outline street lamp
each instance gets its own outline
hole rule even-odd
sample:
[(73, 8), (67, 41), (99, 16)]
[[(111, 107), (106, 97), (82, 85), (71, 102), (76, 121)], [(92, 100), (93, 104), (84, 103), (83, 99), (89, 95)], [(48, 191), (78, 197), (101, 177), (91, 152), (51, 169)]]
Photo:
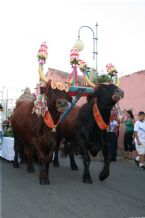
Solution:
[(6, 94), (6, 120), (8, 117), (8, 101), (9, 103), (8, 96), (8, 89), (7, 87)]
[(90, 29), (92, 31), (93, 35), (93, 59), (96, 59), (96, 77), (98, 77), (98, 69), (97, 54), (98, 56), (97, 47), (97, 42), (98, 38), (97, 37), (97, 33), (98, 23), (96, 23), (96, 35), (95, 33), (91, 27), (89, 26), (81, 26), (78, 31), (78, 39), (75, 43), (74, 47), (78, 49), (78, 51), (82, 51), (84, 47), (84, 44), (80, 38), (80, 33), (81, 29), (86, 28)]

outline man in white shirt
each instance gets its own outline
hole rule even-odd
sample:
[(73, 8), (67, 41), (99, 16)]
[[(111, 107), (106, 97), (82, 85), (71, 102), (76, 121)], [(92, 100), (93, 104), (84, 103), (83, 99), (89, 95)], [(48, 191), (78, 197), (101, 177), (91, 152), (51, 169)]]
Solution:
[(145, 169), (144, 160), (145, 162), (145, 113), (141, 111), (140, 113), (139, 111), (139, 118), (136, 122), (134, 126), (135, 141), (136, 149), (138, 153), (139, 157), (138, 160), (137, 159), (135, 160), (140, 162), (139, 163), (139, 167), (142, 167), (140, 168)]
[(0, 105), (0, 145), (2, 143), (3, 137), (3, 108), (1, 104)]

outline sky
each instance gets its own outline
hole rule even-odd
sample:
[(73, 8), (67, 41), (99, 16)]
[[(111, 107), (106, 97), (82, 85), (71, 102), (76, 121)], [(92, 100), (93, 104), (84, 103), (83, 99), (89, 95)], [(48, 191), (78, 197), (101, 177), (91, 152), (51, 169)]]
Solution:
[[(98, 39), (97, 48), (98, 52), (97, 59), (99, 73), (104, 70), (107, 63), (111, 63), (117, 67), (120, 76), (121, 76), (145, 69), (145, 1), (108, 1), (86, 0), (12, 0), (6, 0), (0, 2), (0, 26), (1, 30), (0, 39), (0, 75), (1, 79), (0, 86), (0, 90), (8, 90), (8, 95), (12, 94), (12, 89), (17, 94), (27, 86), (29, 86), (33, 92), (36, 85), (39, 81), (38, 72), (38, 63), (36, 55), (42, 42), (46, 41), (48, 48), (48, 58), (44, 70), (45, 73), (49, 67), (65, 71), (71, 73), (72, 69), (69, 63), (69, 59), (70, 51), (77, 39), (78, 30), (81, 26), (86, 25), (90, 26), (96, 34), (95, 24), (98, 23), (97, 35)], [(86, 61), (90, 67), (95, 67), (96, 60), (93, 60), (92, 49), (93, 40), (92, 39), (92, 32), (86, 28), (81, 29), (81, 39), (85, 45), (84, 51), (80, 52), (80, 58)]]

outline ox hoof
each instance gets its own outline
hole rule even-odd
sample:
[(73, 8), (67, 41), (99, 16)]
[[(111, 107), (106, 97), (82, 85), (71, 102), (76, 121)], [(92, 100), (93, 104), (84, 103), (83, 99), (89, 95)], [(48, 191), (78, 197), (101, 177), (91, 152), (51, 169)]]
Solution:
[(48, 178), (41, 178), (40, 181), (40, 185), (46, 185), (50, 184), (50, 183)]
[(28, 169), (27, 167), (27, 172), (31, 173), (35, 172), (35, 168), (33, 167), (29, 167)]
[(83, 178), (83, 183), (90, 184), (94, 183), (93, 182), (91, 178)]
[(19, 163), (15, 163), (14, 161), (13, 166), (13, 168), (19, 168)]
[(59, 162), (53, 162), (53, 166), (55, 167), (59, 167), (59, 165), (60, 167)]
[(109, 175), (109, 172), (101, 172), (99, 176), (100, 181), (104, 181)]
[(78, 171), (79, 169), (77, 165), (73, 165), (72, 167), (71, 165), (71, 170), (74, 171)]

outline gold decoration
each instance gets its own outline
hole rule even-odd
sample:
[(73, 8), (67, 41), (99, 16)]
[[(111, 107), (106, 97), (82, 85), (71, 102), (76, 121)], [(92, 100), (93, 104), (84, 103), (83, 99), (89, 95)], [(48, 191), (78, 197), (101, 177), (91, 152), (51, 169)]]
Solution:
[(53, 89), (57, 89), (61, 91), (65, 90), (63, 91), (67, 92), (69, 91), (69, 84), (60, 82), (57, 82), (52, 80), (51, 83), (51, 88)]

